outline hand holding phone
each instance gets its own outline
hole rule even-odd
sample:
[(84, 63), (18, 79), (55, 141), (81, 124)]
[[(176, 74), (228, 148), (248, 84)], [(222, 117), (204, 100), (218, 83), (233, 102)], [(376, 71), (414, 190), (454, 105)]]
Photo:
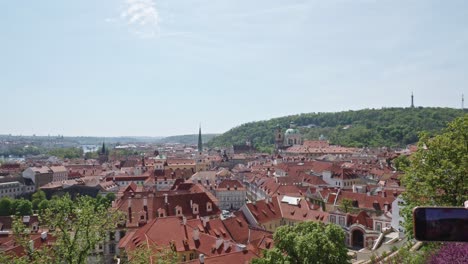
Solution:
[(415, 239), (421, 241), (436, 241), (459, 242), (468, 242), (468, 209), (461, 207), (417, 207), (413, 209), (414, 231)]

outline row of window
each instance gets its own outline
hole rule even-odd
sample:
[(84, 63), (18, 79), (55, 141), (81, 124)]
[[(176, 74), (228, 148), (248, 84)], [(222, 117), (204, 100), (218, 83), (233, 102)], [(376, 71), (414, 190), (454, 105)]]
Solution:
[(222, 201), (241, 201), (245, 200), (245, 197), (243, 196), (241, 197), (220, 197)]
[[(354, 181), (350, 182), (346, 182), (346, 180), (343, 185), (344, 186), (351, 186), (355, 184), (357, 183)], [(341, 186), (341, 182), (335, 182), (335, 186)]]
[(16, 188), (14, 189), (0, 190), (0, 193), (4, 193), (19, 192), (20, 190), (20, 188)]
[[(195, 252), (194, 254), (193, 252), (189, 254), (189, 259), (191, 260), (195, 259)], [(187, 255), (182, 255), (182, 260), (183, 262), (187, 261), (186, 256)]]
[[(334, 216), (336, 215), (330, 215), (330, 222), (335, 224), (339, 224), (341, 226), (345, 226), (345, 217), (343, 216), (338, 216), (340, 217)], [(337, 219), (338, 217), (338, 222), (337, 223)]]

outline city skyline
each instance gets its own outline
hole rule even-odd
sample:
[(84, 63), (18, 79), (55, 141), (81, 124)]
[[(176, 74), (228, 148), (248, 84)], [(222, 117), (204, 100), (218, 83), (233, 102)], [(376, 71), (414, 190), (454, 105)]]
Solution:
[(196, 134), (201, 121), (203, 133), (221, 133), (244, 123), (288, 115), (313, 112), (329, 112), (388, 107), (409, 107), (412, 92), (415, 106), (426, 106), (460, 108), (462, 95), (468, 93), (468, 51), (468, 28), (468, 3), (461, 1), (443, 3), (436, 1), (402, 1), (382, 2), (365, 0), (359, 1), (245, 1), (162, 1), (140, 0), (106, 1), (83, 1), (67, 3), (45, 1), (28, 3), (28, 7), (12, 1), (0, 4), (3, 22), (0, 26), (2, 37), (0, 70), (4, 73), (0, 82), (3, 111), (0, 134), (87, 136), (161, 136)]

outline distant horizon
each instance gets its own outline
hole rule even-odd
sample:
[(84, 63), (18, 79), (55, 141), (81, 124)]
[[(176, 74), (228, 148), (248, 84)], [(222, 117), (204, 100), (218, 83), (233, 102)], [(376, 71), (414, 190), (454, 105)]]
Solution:
[[(98, 135), (72, 135), (52, 134), (48, 135), (36, 133), (30, 134), (23, 134), (1, 133), (0, 131), (0, 136), (14, 136), (35, 137), (33, 136), (42, 137), (56, 137), (61, 136), (65, 137), (100, 138), (143, 138), (162, 139), (170, 137), (185, 136), (194, 136), (198, 135), (198, 127), (197, 132), (188, 134), (176, 134), (164, 136), (156, 136), (142, 135), (138, 136), (132, 135), (102, 136)], [(377, 110), (388, 109), (392, 108), (411, 109), (411, 107), (394, 107), (388, 106), (386, 107), (374, 108), (370, 108), (352, 109), (340, 111), (320, 112), (315, 112), (299, 113), (288, 115), (273, 117), (266, 119), (248, 121), (244, 123), (235, 125), (229, 129), (223, 132), (216, 133), (206, 132), (203, 131), (203, 125), (202, 128), (202, 135), (220, 135), (227, 132), (231, 129), (244, 124), (254, 122), (258, 122), (265, 121), (278, 118), (303, 114), (320, 113), (336, 113), (352, 111), (371, 110)], [(442, 108), (457, 109), (462, 110), (461, 108), (448, 107), (436, 106), (421, 106), (415, 105), (414, 109), (415, 108)], [(463, 110), (467, 110), (466, 108)]]

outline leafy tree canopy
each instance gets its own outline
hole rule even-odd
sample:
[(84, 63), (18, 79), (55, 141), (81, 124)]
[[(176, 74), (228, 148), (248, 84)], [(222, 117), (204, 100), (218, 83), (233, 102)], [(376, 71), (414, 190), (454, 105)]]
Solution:
[(403, 198), (407, 204), (403, 211), (405, 218), (405, 228), (409, 235), (412, 236), (412, 209), (416, 206), (463, 206), (464, 201), (468, 200), (468, 115), (464, 115), (450, 123), (443, 133), (431, 138), (428, 134), (423, 133), (418, 144), (418, 151), (411, 156), (410, 165), (405, 168), (405, 175), (402, 180), (403, 184), (406, 188)]
[(60, 197), (55, 197), (49, 201), (48, 207), (43, 211), (42, 218), (47, 225), (54, 227), (52, 234), (57, 239), (54, 246), (53, 252), (57, 263), (63, 263), (78, 264), (87, 263), (87, 258), (95, 248), (97, 244), (103, 242), (108, 232), (114, 230), (118, 222), (122, 219), (122, 215), (118, 212), (109, 210), (109, 205), (91, 197), (87, 196), (78, 197), (76, 200), (72, 201), (68, 195)]
[(311, 263), (326, 263), (335, 264), (349, 263), (349, 259), (347, 253), (347, 249), (345, 245), (345, 235), (341, 227), (332, 224), (326, 225), (322, 223), (308, 221), (300, 223), (294, 226), (283, 226), (278, 228), (274, 235), (275, 247), (264, 252), (264, 257), (252, 261), (253, 264), (267, 264), (286, 263), (290, 264)]
[(10, 215), (11, 211), (12, 211), (13, 199), (12, 199), (9, 197), (6, 196), (0, 199), (0, 216), (6, 216)]

